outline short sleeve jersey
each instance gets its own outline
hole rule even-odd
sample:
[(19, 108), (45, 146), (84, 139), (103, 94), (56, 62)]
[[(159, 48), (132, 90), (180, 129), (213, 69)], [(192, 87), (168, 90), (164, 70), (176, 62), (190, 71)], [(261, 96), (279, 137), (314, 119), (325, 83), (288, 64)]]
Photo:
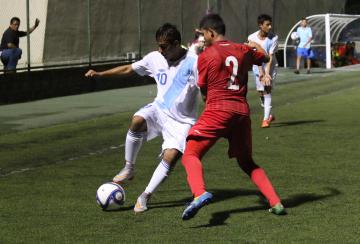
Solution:
[(297, 32), (299, 36), (300, 40), (300, 42), (298, 46), (300, 48), (310, 48), (310, 42), (309, 44), (305, 46), (306, 43), (308, 42), (309, 38), (312, 38), (312, 31), (310, 27), (304, 27), (300, 26), (297, 28)]
[[(272, 55), (276, 53), (278, 49), (278, 36), (271, 33), (269, 34), (270, 35), (263, 40), (262, 41), (259, 37), (259, 31), (258, 31), (254, 33), (250, 35), (249, 34), (248, 40), (255, 42), (261, 46), (266, 52), (268, 55)], [(273, 57), (273, 61), (270, 68), (270, 75), (273, 75), (274, 72), (276, 72), (275, 69), (277, 65), (277, 61), (275, 55)], [(258, 66), (254, 64), (253, 69), (254, 74), (259, 74)], [(265, 70), (266, 65), (264, 62), (262, 65)]]
[(199, 55), (198, 62), (198, 70), (199, 74), (198, 85), (201, 89), (206, 89), (206, 110), (217, 110), (228, 111), (245, 115), (249, 115), (249, 106), (246, 100), (248, 76), (248, 72), (254, 64), (260, 65), (264, 62), (265, 54), (255, 51), (247, 45), (234, 43), (226, 40), (216, 42)]
[(27, 35), (27, 32), (21, 31), (15, 31), (13, 30), (9, 27), (3, 34), (1, 41), (0, 50), (8, 49), (8, 43), (12, 43), (17, 47), (19, 47), (19, 37), (22, 37)]
[(157, 51), (155, 51), (148, 54), (141, 60), (132, 64), (133, 71), (142, 76), (151, 76), (156, 80), (157, 86), (157, 95), (154, 101), (156, 106), (169, 116), (183, 123), (194, 124), (197, 116), (197, 112), (198, 88), (196, 84), (197, 76), (197, 55), (187, 52), (186, 56), (180, 61), (178, 65), (169, 67), (167, 61), (161, 53)]

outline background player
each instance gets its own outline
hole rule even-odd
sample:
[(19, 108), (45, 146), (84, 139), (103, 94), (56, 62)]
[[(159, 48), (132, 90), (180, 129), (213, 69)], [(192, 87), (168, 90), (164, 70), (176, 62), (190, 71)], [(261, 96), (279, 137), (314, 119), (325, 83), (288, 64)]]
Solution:
[(297, 32), (299, 36), (300, 40), (299, 44), (297, 48), (296, 71), (295, 69), (294, 74), (299, 74), (301, 58), (307, 59), (307, 74), (310, 74), (311, 62), (311, 58), (315, 57), (314, 53), (311, 48), (311, 41), (313, 40), (312, 31), (310, 27), (308, 26), (307, 19), (302, 17), (301, 21), (301, 25), (297, 28)]
[(260, 66), (254, 65), (253, 70), (254, 75), (256, 84), (256, 88), (260, 96), (261, 101), (264, 108), (264, 115), (261, 127), (266, 128), (270, 127), (270, 123), (276, 118), (271, 114), (272, 104), (272, 96), (271, 94), (277, 72), (276, 68), (277, 62), (275, 55), (278, 48), (278, 36), (272, 33), (271, 34), (272, 24), (272, 19), (269, 15), (263, 14), (258, 16), (257, 20), (259, 28), (259, 30), (249, 36), (247, 40), (255, 42), (261, 46), (265, 51), (270, 58), (269, 62), (265, 63)]
[(154, 101), (142, 108), (134, 114), (131, 124), (126, 137), (125, 150), (125, 166), (113, 179), (114, 182), (121, 183), (134, 177), (134, 170), (136, 158), (144, 140), (150, 140), (161, 134), (163, 138), (162, 151), (162, 160), (156, 168), (150, 181), (144, 192), (139, 196), (134, 208), (134, 212), (142, 212), (147, 210), (147, 203), (151, 195), (165, 178), (169, 175), (170, 170), (174, 167), (176, 162), (183, 152), (185, 147), (185, 142), (188, 131), (195, 121), (197, 112), (196, 108), (198, 93), (198, 89), (196, 85), (197, 73), (196, 66), (197, 56), (187, 51), (180, 46), (181, 40), (180, 33), (173, 24), (165, 24), (156, 31), (156, 40), (159, 47), (159, 51), (155, 51), (148, 54), (141, 60), (132, 64), (121, 66), (101, 72), (90, 70), (85, 75), (89, 77), (98, 76), (123, 75), (135, 72), (142, 76), (147, 75), (155, 78), (157, 85), (157, 95)]
[[(198, 68), (199, 74), (198, 85), (206, 99), (205, 109), (199, 119), (191, 129), (187, 138), (186, 148), (182, 159), (187, 175), (187, 180), (192, 192), (194, 199), (184, 211), (182, 217), (184, 221), (193, 217), (201, 207), (209, 203), (212, 199), (212, 194), (206, 191), (204, 181), (202, 164), (200, 160), (204, 155), (215, 143), (221, 137), (227, 138), (229, 142), (228, 154), (230, 158), (235, 157), (242, 170), (249, 175), (252, 181), (269, 201), (271, 207), (270, 211), (276, 214), (285, 214), (285, 210), (263, 169), (256, 165), (252, 158), (251, 131), (251, 123), (249, 113), (249, 106), (246, 100), (248, 71), (254, 64), (259, 65), (270, 60), (261, 47), (255, 43), (250, 42), (251, 47), (242, 44), (238, 44), (225, 40), (225, 25), (221, 17), (215, 13), (203, 17), (200, 23), (200, 29), (204, 35), (207, 48), (198, 57)], [(262, 52), (254, 51), (253, 46)]]

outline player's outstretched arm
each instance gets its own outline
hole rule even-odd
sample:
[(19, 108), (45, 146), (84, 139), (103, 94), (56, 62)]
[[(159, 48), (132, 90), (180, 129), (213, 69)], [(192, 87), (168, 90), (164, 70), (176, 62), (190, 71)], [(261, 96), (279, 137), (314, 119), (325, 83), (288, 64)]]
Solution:
[(129, 65), (124, 65), (120, 66), (107, 70), (100, 72), (90, 69), (85, 75), (87, 77), (92, 77), (103, 76), (101, 77), (120, 75), (128, 75), (133, 73), (134, 71), (131, 64), (127, 64)]

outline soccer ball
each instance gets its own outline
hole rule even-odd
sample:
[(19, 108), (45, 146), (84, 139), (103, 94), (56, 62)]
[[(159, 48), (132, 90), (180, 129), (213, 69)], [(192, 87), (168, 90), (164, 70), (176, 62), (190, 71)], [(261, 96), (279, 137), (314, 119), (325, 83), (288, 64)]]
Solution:
[(292, 32), (291, 34), (291, 38), (292, 40), (296, 40), (299, 39), (299, 36), (297, 32)]
[(107, 182), (109, 183), (105, 183), (99, 187), (97, 191), (96, 198), (97, 202), (102, 209), (106, 211), (111, 210), (118, 210), (124, 204), (125, 200), (125, 192), (123, 188), (118, 184), (111, 182)]

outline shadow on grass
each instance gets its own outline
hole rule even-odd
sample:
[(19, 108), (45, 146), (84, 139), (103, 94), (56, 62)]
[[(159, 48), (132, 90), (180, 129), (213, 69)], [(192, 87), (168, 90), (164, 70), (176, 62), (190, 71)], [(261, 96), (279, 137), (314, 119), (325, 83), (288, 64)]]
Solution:
[[(191, 227), (192, 228), (214, 227), (215, 226), (226, 225), (225, 221), (233, 214), (241, 213), (246, 212), (251, 212), (260, 210), (264, 210), (268, 209), (268, 204), (264, 201), (259, 201), (260, 205), (251, 207), (232, 209), (232, 210), (217, 212), (213, 213), (211, 218), (208, 224)], [(329, 193), (320, 195), (321, 194), (306, 194), (308, 193), (298, 194), (282, 200), (283, 205), (288, 209), (299, 206), (306, 203), (316, 201), (322, 200), (339, 195), (342, 193), (336, 189), (332, 188), (328, 188)]]
[[(213, 190), (209, 190), (210, 192), (214, 194), (214, 199), (217, 203), (218, 202), (226, 200), (233, 198), (244, 196), (254, 195), (258, 195), (260, 197), (261, 194), (257, 191), (256, 190), (236, 189), (232, 190), (226, 189), (215, 189)], [(184, 198), (179, 200), (173, 201), (160, 202), (156, 202), (155, 203), (155, 199), (152, 199), (154, 202), (150, 201), (149, 206), (151, 209), (162, 208), (169, 208), (183, 206), (185, 207), (186, 203), (191, 202), (193, 198)]]
[(278, 127), (291, 126), (304, 124), (319, 123), (326, 121), (324, 120), (302, 120), (298, 121), (292, 121), (280, 122), (276, 122), (271, 124), (271, 127)]

